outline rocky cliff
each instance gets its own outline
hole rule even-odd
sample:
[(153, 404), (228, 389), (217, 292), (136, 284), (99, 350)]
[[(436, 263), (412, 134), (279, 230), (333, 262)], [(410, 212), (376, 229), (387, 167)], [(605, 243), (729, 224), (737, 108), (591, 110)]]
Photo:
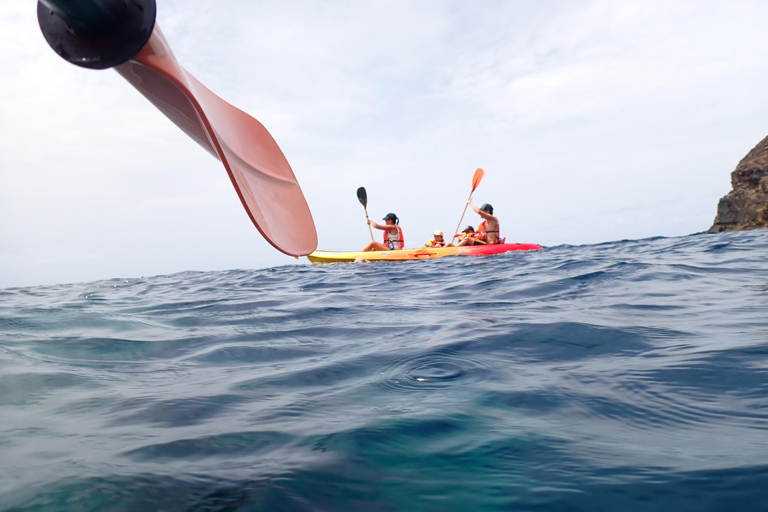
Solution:
[(717, 209), (717, 213), (714, 223), (709, 232), (735, 231), (768, 227), (768, 137), (766, 137), (743, 158), (731, 174), (732, 191), (720, 199)]

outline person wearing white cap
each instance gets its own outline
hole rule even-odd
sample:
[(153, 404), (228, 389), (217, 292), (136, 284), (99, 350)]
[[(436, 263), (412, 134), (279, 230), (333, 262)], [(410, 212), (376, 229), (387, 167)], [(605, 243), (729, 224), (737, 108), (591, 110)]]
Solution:
[(425, 247), (452, 247), (453, 245), (449, 243), (444, 240), (443, 232), (440, 230), (436, 230), (433, 234), (433, 238), (425, 244)]

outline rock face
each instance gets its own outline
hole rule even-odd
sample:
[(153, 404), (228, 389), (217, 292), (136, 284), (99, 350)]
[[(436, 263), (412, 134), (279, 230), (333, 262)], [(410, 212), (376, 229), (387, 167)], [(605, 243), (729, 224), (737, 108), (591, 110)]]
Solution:
[(768, 137), (766, 137), (741, 160), (731, 175), (732, 191), (719, 200), (715, 222), (708, 232), (737, 231), (768, 227)]

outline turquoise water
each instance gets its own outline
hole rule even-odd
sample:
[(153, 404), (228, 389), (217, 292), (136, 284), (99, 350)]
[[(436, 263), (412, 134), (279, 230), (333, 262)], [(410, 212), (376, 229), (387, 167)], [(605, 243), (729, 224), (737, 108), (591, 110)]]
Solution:
[(147, 278), (0, 290), (0, 511), (439, 511), (506, 511), (767, 510), (768, 504), (768, 229), (748, 232), (556, 247), (537, 252), (398, 263), (345, 264), (215, 272), (191, 272)]

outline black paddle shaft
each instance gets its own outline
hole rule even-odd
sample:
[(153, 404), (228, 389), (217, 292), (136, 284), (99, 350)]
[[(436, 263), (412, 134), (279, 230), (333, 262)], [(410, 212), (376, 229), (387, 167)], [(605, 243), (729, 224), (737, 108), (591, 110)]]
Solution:
[(94, 69), (105, 69), (125, 63), (139, 53), (151, 36), (155, 24), (156, 8), (155, 0), (39, 0), (37, 7), (38, 22), (45, 39), (56, 53), (69, 62), (79, 66)]

